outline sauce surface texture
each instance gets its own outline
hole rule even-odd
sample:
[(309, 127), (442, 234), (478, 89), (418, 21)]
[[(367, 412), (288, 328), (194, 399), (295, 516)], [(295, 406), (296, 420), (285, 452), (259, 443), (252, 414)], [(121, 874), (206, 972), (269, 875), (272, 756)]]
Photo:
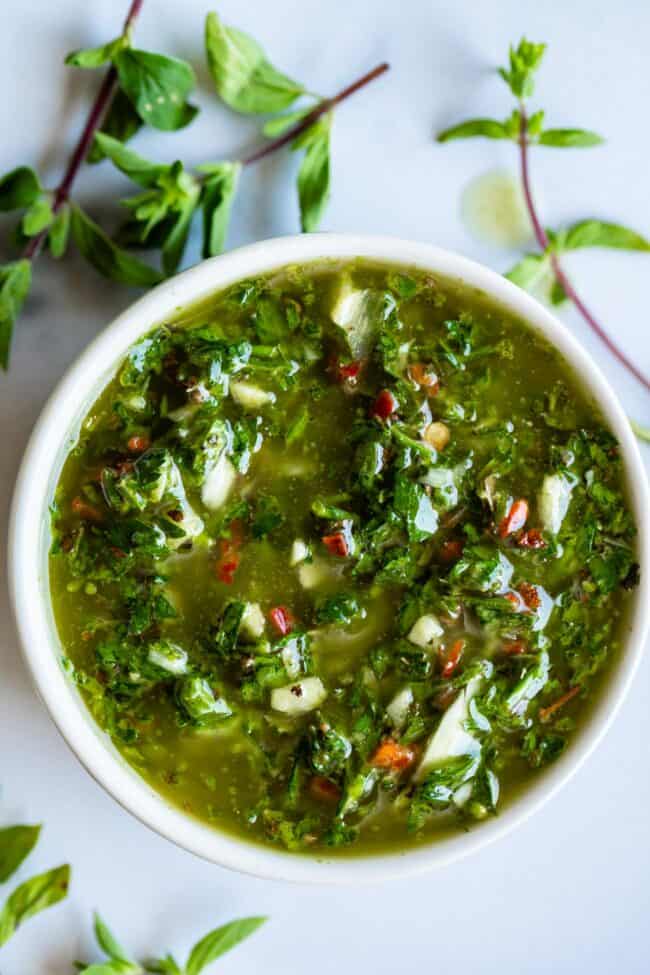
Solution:
[(49, 585), (65, 663), (96, 720), (139, 773), (176, 805), (221, 829), (293, 851), (366, 853), (411, 845), (488, 818), (567, 747), (618, 650), (638, 569), (617, 444), (555, 350), (483, 295), (423, 273), (359, 261), (286, 268), (270, 276), (238, 283), (140, 339), (90, 411), (62, 470), (53, 505)]

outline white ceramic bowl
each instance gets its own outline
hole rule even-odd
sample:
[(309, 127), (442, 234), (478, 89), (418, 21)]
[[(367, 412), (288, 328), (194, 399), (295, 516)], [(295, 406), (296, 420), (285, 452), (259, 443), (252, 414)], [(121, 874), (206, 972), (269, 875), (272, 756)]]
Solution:
[[(11, 593), (23, 652), (38, 690), (62, 735), (86, 768), (122, 806), (159, 833), (188, 850), (218, 864), (260, 876), (306, 882), (363, 882), (423, 870), (460, 858), (510, 831), (550, 799), (581, 765), (609, 727), (624, 698), (640, 660), (650, 613), (650, 544), (648, 491), (638, 448), (616, 396), (598, 368), (562, 324), (530, 296), (494, 272), (461, 257), (430, 246), (386, 237), (324, 234), (289, 237), (262, 242), (207, 261), (158, 286), (134, 304), (96, 338), (68, 371), (46, 404), (27, 447), (14, 493), (9, 544)], [(68, 449), (74, 443), (81, 420), (130, 346), (143, 332), (173, 316), (178, 310), (238, 280), (295, 263), (357, 256), (414, 266), (461, 281), (488, 294), (530, 324), (558, 348), (584, 382), (619, 441), (626, 470), (631, 502), (639, 529), (639, 555), (643, 569), (620, 660), (590, 718), (560, 759), (499, 815), (471, 831), (399, 853), (342, 859), (297, 855), (253, 845), (205, 826), (168, 803), (129, 767), (91, 717), (60, 663), (61, 650), (48, 594), (49, 503)]]

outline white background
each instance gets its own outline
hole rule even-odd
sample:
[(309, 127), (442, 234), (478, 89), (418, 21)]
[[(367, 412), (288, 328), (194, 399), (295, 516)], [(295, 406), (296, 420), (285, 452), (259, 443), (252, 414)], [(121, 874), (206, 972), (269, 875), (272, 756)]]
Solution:
[[(44, 820), (44, 837), (23, 875), (67, 859), (74, 865), (74, 881), (68, 902), (30, 922), (1, 953), (1, 975), (64, 975), (75, 957), (89, 957), (91, 909), (98, 907), (133, 951), (143, 955), (159, 947), (184, 952), (194, 938), (229, 917), (267, 912), (273, 919), (255, 938), (214, 967), (223, 973), (296, 973), (429, 971), (463, 973), (647, 973), (650, 967), (648, 925), (650, 904), (648, 659), (606, 741), (573, 782), (541, 813), (509, 838), (464, 862), (418, 879), (358, 890), (292, 887), (238, 876), (192, 858), (135, 822), (92, 782), (60, 739), (31, 688), (19, 653), (4, 586), (0, 595), (0, 821)], [(604, 148), (581, 151), (540, 150), (534, 154), (534, 176), (548, 225), (588, 216), (619, 219), (650, 235), (650, 137), (648, 128), (650, 12), (646, 0), (499, 1), (387, 0), (225, 0), (218, 6), (225, 19), (256, 34), (280, 66), (318, 91), (331, 93), (384, 58), (392, 63), (391, 73), (341, 108), (335, 124), (332, 202), (322, 229), (387, 233), (437, 243), (504, 270), (514, 256), (472, 239), (459, 218), (459, 197), (470, 179), (496, 166), (515, 166), (512, 146), (476, 141), (438, 147), (431, 138), (435, 129), (470, 115), (509, 113), (509, 95), (492, 70), (522, 33), (550, 45), (535, 101), (547, 109), (549, 124), (595, 127), (609, 138)], [(0, 171), (31, 161), (53, 183), (76, 134), (94, 76), (62, 68), (62, 56), (72, 48), (99, 43), (116, 34), (127, 0), (3, 0), (0, 39)], [(10, 377), (0, 377), (0, 505), (4, 533), (12, 484), (24, 445), (45, 398), (69, 362), (132, 297), (71, 259), (58, 267), (44, 259), (38, 263), (32, 297), (19, 325)], [(202, 22), (210, 0), (147, 0), (137, 31), (137, 44), (187, 57), (198, 67), (202, 115), (185, 133), (141, 135), (136, 146), (144, 153), (196, 162), (231, 156), (255, 144), (255, 122), (229, 115), (211, 96), (202, 56)], [(648, 371), (650, 364), (648, 329), (649, 256), (586, 251), (570, 263), (576, 283), (619, 342)], [(283, 154), (245, 174), (233, 219), (230, 246), (298, 229), (292, 180), (296, 161)], [(563, 317), (609, 375), (629, 413), (650, 424), (648, 400), (569, 310)], [(126, 181), (106, 164), (79, 180), (79, 193), (94, 213), (101, 216), (102, 199), (127, 191)]]

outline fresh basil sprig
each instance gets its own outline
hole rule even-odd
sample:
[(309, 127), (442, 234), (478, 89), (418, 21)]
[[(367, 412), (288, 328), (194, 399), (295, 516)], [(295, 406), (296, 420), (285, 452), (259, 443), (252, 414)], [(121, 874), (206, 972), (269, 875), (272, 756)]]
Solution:
[(650, 252), (650, 241), (637, 231), (620, 224), (596, 219), (583, 220), (558, 230), (545, 229), (536, 209), (530, 184), (529, 151), (534, 145), (561, 148), (585, 148), (600, 145), (603, 137), (588, 129), (576, 128), (544, 128), (544, 111), (528, 112), (527, 101), (534, 93), (535, 76), (544, 56), (546, 45), (529, 42), (524, 37), (517, 47), (510, 47), (508, 66), (497, 69), (519, 105), (507, 119), (475, 118), (464, 121), (440, 132), (437, 137), (438, 142), (445, 143), (455, 140), (479, 137), (497, 140), (509, 140), (519, 147), (524, 197), (539, 251), (527, 254), (507, 272), (506, 277), (523, 288), (538, 291), (545, 289), (551, 303), (557, 305), (570, 299), (587, 323), (599, 336), (618, 359), (646, 388), (650, 390), (650, 381), (628, 357), (617, 347), (579, 297), (560, 263), (560, 256), (576, 250), (593, 247)]
[[(15, 888), (0, 908), (0, 946), (4, 945), (24, 921), (65, 898), (69, 886), (70, 870), (69, 865), (63, 865), (33, 877)], [(15, 825), (0, 829), (0, 883), (6, 883), (18, 869), (37, 843), (40, 833), (41, 826)]]
[(79, 967), (80, 975), (144, 975), (144, 973), (159, 973), (159, 975), (200, 975), (208, 965), (235, 947), (255, 932), (267, 919), (263, 917), (251, 917), (235, 920), (217, 928), (210, 932), (197, 942), (191, 950), (185, 965), (180, 965), (171, 954), (139, 962), (131, 958), (101, 918), (95, 915), (94, 928), (97, 943), (106, 956), (106, 960)]

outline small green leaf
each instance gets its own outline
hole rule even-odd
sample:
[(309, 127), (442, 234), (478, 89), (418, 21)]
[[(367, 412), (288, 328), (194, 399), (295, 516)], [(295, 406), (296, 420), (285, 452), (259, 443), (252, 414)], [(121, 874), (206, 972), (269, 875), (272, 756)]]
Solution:
[(178, 212), (169, 233), (164, 242), (162, 249), (162, 264), (165, 275), (170, 276), (175, 273), (182, 258), (184, 252), (191, 223), (198, 201), (198, 194), (193, 198), (188, 200)]
[(650, 443), (650, 427), (644, 427), (631, 418), (628, 418), (632, 429), (637, 438), (647, 443)]
[(509, 86), (512, 93), (518, 100), (532, 96), (534, 86), (534, 75), (541, 62), (546, 49), (546, 45), (533, 43), (522, 38), (517, 48), (511, 46), (509, 52), (509, 68), (498, 68), (499, 73)]
[(529, 290), (542, 281), (548, 269), (548, 264), (546, 255), (528, 254), (508, 271), (504, 276), (523, 289)]
[(20, 260), (0, 267), (0, 364), (5, 371), (8, 367), (11, 339), (15, 322), (29, 290), (31, 282), (31, 263), (27, 260)]
[(123, 35), (103, 45), (93, 48), (77, 50), (67, 55), (65, 59), (65, 64), (87, 69), (93, 69), (113, 60), (118, 53), (129, 43)]
[(0, 883), (7, 881), (19, 867), (34, 847), (38, 840), (41, 829), (40, 825), (33, 826), (17, 825), (0, 829)]
[(13, 891), (0, 912), (0, 946), (6, 943), (20, 925), (29, 918), (64, 899), (67, 894), (69, 884), (70, 870), (68, 864), (29, 879)]
[(597, 247), (644, 251), (650, 251), (650, 241), (637, 232), (625, 226), (593, 219), (581, 221), (569, 227), (559, 235), (559, 247), (563, 250), (573, 250), (590, 247)]
[(70, 224), (70, 208), (67, 203), (62, 205), (56, 214), (49, 230), (48, 241), (51, 255), (55, 258), (61, 258), (64, 254), (66, 250), (69, 236)]
[(145, 962), (145, 971), (159, 975), (186, 975), (181, 970), (172, 955), (168, 955), (164, 958), (160, 959), (152, 959)]
[(96, 143), (104, 156), (109, 158), (115, 166), (132, 180), (142, 186), (147, 187), (154, 185), (162, 173), (169, 169), (168, 166), (151, 162), (124, 146), (122, 142), (104, 133), (99, 132), (96, 137)]
[(224, 27), (216, 13), (208, 13), (205, 26), (205, 40), (208, 65), (218, 94), (224, 102), (236, 111), (246, 114), (260, 114), (278, 112), (288, 108), (304, 91), (303, 86), (277, 70), (267, 59), (263, 50), (253, 38), (237, 29)]
[(208, 934), (193, 947), (186, 966), (186, 975), (198, 975), (209, 964), (233, 948), (254, 933), (268, 919), (265, 917), (251, 917), (233, 921), (216, 929)]
[(505, 124), (494, 119), (478, 118), (466, 121), (440, 132), (437, 137), (437, 141), (442, 143), (457, 139), (480, 137), (492, 139), (508, 139), (512, 137)]
[(166, 131), (179, 129), (189, 124), (199, 110), (187, 102), (187, 97), (195, 85), (194, 73), (188, 62), (158, 54), (129, 48), (119, 52), (114, 61), (122, 89), (130, 99), (142, 120), (153, 127)]
[(50, 226), (54, 218), (51, 203), (49, 196), (43, 195), (36, 199), (23, 216), (21, 227), (24, 234), (29, 237), (37, 235), (43, 230)]
[(312, 105), (308, 107), (285, 114), (269, 120), (265, 123), (262, 130), (264, 135), (268, 138), (275, 138), (283, 134), (301, 121), (314, 110)]
[(206, 258), (221, 253), (224, 247), (233, 203), (237, 188), (241, 167), (241, 163), (223, 162), (210, 167), (198, 167), (210, 174), (205, 183), (202, 197), (203, 219), (203, 243), (202, 256)]
[(124, 949), (113, 935), (109, 928), (97, 913), (95, 913), (94, 920), (94, 931), (97, 942), (102, 949), (111, 959), (122, 961), (129, 963), (131, 960), (126, 953)]
[(317, 231), (328, 201), (330, 189), (330, 141), (331, 115), (329, 114), (320, 119), (301, 134), (292, 144), (292, 149), (297, 150), (304, 148), (305, 152), (298, 173), (297, 181), (302, 231), (307, 232)]
[(163, 278), (158, 271), (137, 259), (114, 244), (94, 221), (89, 218), (77, 205), (72, 208), (71, 224), (72, 234), (79, 251), (95, 268), (103, 276), (127, 285), (147, 287), (157, 284)]
[(568, 297), (562, 284), (554, 277), (550, 287), (549, 296), (552, 305), (558, 306), (564, 303)]
[[(142, 126), (142, 122), (131, 101), (122, 89), (118, 88), (109, 110), (102, 124), (100, 132), (124, 143), (130, 140)], [(91, 163), (97, 163), (105, 157), (96, 140), (95, 141), (86, 160)]]
[(9, 211), (28, 207), (37, 199), (42, 190), (37, 174), (30, 167), (19, 167), (8, 173), (0, 180), (0, 211)]
[(547, 129), (539, 134), (538, 139), (538, 143), (545, 146), (556, 147), (579, 148), (596, 146), (603, 143), (604, 139), (596, 133), (588, 130), (576, 129)]

